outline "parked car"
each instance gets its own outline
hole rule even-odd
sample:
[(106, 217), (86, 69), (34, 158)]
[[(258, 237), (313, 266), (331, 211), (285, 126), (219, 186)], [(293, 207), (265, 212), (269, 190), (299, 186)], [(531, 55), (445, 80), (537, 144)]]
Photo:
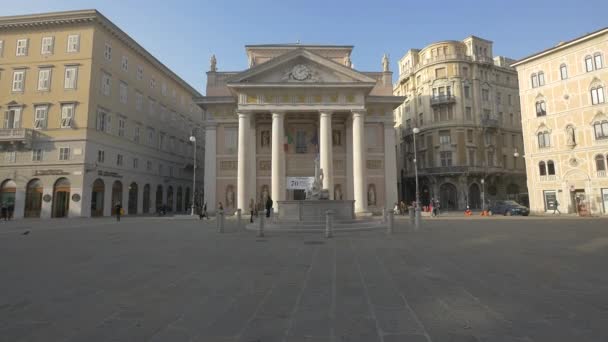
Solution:
[(502, 201), (497, 201), (492, 205), (490, 206), (489, 210), (492, 215), (503, 215), (507, 216), (516, 215), (529, 216), (529, 209), (526, 207), (512, 200), (500, 200)]

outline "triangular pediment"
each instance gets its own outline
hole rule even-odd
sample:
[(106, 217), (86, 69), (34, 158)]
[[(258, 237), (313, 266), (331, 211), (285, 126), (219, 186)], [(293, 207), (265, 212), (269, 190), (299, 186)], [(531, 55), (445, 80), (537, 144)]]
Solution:
[(316, 54), (305, 49), (301, 48), (277, 57), (269, 61), (251, 68), (230, 78), (227, 83), (229, 87), (237, 87), (247, 85), (272, 85), (283, 84), (296, 85), (331, 84), (345, 84), (354, 85), (359, 84), (363, 86), (373, 86), (376, 82), (376, 80), (364, 74)]

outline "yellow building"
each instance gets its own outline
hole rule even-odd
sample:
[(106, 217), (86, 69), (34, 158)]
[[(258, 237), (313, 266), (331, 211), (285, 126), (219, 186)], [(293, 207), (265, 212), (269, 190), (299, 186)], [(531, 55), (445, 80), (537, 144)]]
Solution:
[(186, 211), (192, 195), (192, 146), (189, 142), (190, 134), (202, 121), (202, 110), (191, 101), (200, 94), (155, 58), (128, 35), (97, 11), (85, 10), (20, 16), (0, 17), (0, 110), (4, 115), (0, 130), (0, 203), (14, 211), (13, 217), (80, 217), (110, 215), (114, 206), (120, 203), (127, 214), (153, 213), (159, 205), (166, 205), (174, 211)]
[[(431, 44), (422, 49), (411, 49), (399, 61), (399, 78), (393, 93), (407, 98), (394, 112), (399, 143), (397, 147), (397, 163), (400, 176), (400, 198), (409, 203), (415, 199), (415, 172), (414, 155), (417, 159), (420, 198), (422, 205), (428, 205), (432, 199), (439, 200), (442, 210), (482, 209), (484, 200), (486, 205), (497, 199), (513, 199), (526, 203), (527, 195), (523, 160), (518, 156), (522, 146), (517, 74), (509, 65), (513, 60), (499, 56), (493, 56), (493, 42), (472, 35), (462, 41), (442, 41)], [(413, 127), (420, 129), (416, 136), (416, 155), (414, 151)]]
[(583, 214), (606, 214), (608, 209), (608, 179), (606, 172), (608, 153), (608, 106), (606, 102), (606, 83), (608, 79), (608, 70), (605, 59), (608, 54), (608, 27), (585, 35), (522, 59), (514, 64), (519, 75), (521, 106), (530, 206), (533, 212), (553, 212), (557, 202), (559, 211)]

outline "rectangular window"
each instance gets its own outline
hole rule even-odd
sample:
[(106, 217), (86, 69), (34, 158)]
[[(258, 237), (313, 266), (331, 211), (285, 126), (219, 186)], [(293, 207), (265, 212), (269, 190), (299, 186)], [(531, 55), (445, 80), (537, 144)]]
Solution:
[(128, 57), (126, 56), (122, 56), (121, 63), (121, 69), (126, 72), (127, 70), (128, 72)]
[(19, 39), (17, 40), (16, 49), (16, 56), (27, 56), (28, 50), (28, 39)]
[(487, 154), (487, 158), (488, 166), (493, 166), (495, 165), (494, 156), (494, 152), (492, 151), (488, 151)]
[(485, 101), (489, 101), (489, 90), (487, 89), (482, 89), (482, 99)]
[(476, 151), (474, 150), (470, 150), (468, 151), (469, 161), (469, 165), (471, 166), (475, 166), (476, 164), (476, 157), (475, 159)]
[(307, 153), (307, 150), (308, 142), (306, 138), (306, 132), (304, 131), (297, 131), (296, 134), (296, 153)]
[(106, 96), (109, 96), (111, 92), (111, 77), (109, 74), (103, 73), (102, 76), (102, 85), (101, 83), (102, 94)]
[(65, 73), (64, 88), (67, 89), (75, 89), (77, 84), (77, 67), (75, 66), (65, 67)]
[(602, 62), (602, 58), (601, 54), (597, 53), (594, 56), (595, 67), (596, 71), (597, 69), (601, 69), (603, 64)]
[(119, 94), (120, 102), (124, 104), (126, 104), (128, 100), (127, 96), (128, 92), (127, 84), (123, 82), (120, 82), (119, 87)]
[(564, 80), (568, 78), (567, 67), (565, 64), (562, 64), (560, 67), (560, 76), (562, 80)]
[(156, 87), (156, 81), (154, 77), (153, 76), (150, 80), (150, 88), (153, 89)]
[(48, 106), (46, 105), (41, 105), (39, 106), (35, 106), (35, 115), (34, 128), (37, 129), (43, 129), (47, 128)]
[(111, 115), (105, 111), (101, 109), (99, 109), (97, 115), (97, 130), (103, 132), (110, 133), (111, 131)]
[(105, 44), (104, 53), (104, 57), (107, 61), (111, 61), (112, 57), (112, 47), (107, 41)]
[(541, 86), (545, 85), (545, 81), (544, 74), (543, 72), (539, 72), (538, 75), (538, 85)]
[(103, 150), (98, 150), (98, 154), (97, 161), (99, 163), (104, 163), (105, 161), (105, 151)]
[(68, 35), (67, 46), (67, 51), (68, 53), (72, 53), (79, 52), (79, 42), (80, 42), (79, 38), (80, 38), (79, 34)]
[(418, 117), (419, 121), (419, 127), (422, 127), (424, 123), (423, 120), (423, 113), (419, 113)]
[(143, 94), (139, 92), (136, 92), (136, 109), (139, 113), (143, 108)]
[(16, 161), (16, 151), (8, 151), (6, 152), (5, 153), (5, 162), (8, 163), (15, 163)]
[(119, 118), (118, 121), (118, 136), (123, 137), (124, 137), (125, 129), (125, 119), (123, 118)]
[(442, 151), (441, 153), (440, 151), (440, 156), (441, 166), (444, 167), (452, 166), (452, 152), (450, 151)]
[(238, 138), (237, 133), (238, 133), (236, 129), (232, 128), (227, 128), (224, 132), (224, 144), (226, 153), (235, 153), (237, 149), (237, 142)]
[(470, 107), (465, 107), (465, 116), (466, 120), (472, 120), (472, 108)]
[(44, 37), (42, 38), (41, 49), (41, 53), (42, 55), (51, 54), (53, 53), (54, 43), (54, 37), (50, 36), (48, 37)]
[(474, 139), (473, 135), (473, 131), (472, 129), (468, 129), (467, 132), (467, 142), (472, 143), (473, 143), (473, 139)]
[(119, 166), (123, 166), (123, 155), (121, 154), (117, 154), (116, 165)]
[(25, 70), (17, 70), (13, 72), (12, 92), (20, 92), (24, 91), (24, 86)]
[(591, 91), (592, 104), (595, 105), (597, 104), (604, 103), (604, 98), (603, 87), (599, 86), (601, 87), (593, 88)]
[(32, 161), (37, 162), (42, 161), (43, 159), (43, 150), (39, 149), (36, 149), (32, 150)]
[(490, 132), (486, 132), (484, 136), (485, 140), (485, 144), (488, 145), (493, 145), (494, 141), (494, 137), (492, 133)]
[(44, 69), (40, 69), (39, 71), (38, 86), (38, 90), (42, 91), (46, 91), (50, 90), (51, 76), (51, 70), (50, 68), (46, 68)]
[(531, 78), (532, 88), (534, 88), (538, 87), (538, 78), (537, 74), (532, 74)]
[(589, 72), (593, 71), (593, 61), (590, 55), (585, 58), (585, 61), (586, 71)]
[[(158, 144), (159, 142), (158, 148), (161, 150), (165, 150), (166, 148), (166, 144), (165, 137), (166, 139), (165, 133), (161, 132), (159, 132), (159, 137)], [(235, 131), (234, 129), (233, 131)]]
[(61, 147), (59, 150), (59, 160), (64, 161), (69, 160), (70, 158), (70, 148), (68, 147)]
[(136, 169), (138, 168), (138, 158), (133, 158), (133, 168)]
[(10, 129), (19, 128), (21, 127), (21, 119), (22, 107), (9, 107), (7, 111), (5, 112), (4, 123), (4, 128)]
[(439, 136), (440, 144), (443, 145), (447, 145), (451, 144), (451, 135), (449, 130), (445, 131), (441, 131), (439, 132)]
[(3, 57), (4, 43), (4, 41), (2, 40), (0, 40), (0, 57)]
[(74, 116), (75, 108), (75, 104), (73, 103), (65, 103), (61, 105), (61, 128), (69, 128), (73, 127)]
[(468, 99), (469, 97), (470, 99), (470, 87), (468, 86), (464, 86), (464, 97)]
[(147, 171), (151, 171), (152, 169), (152, 163), (151, 161), (147, 161), (146, 164), (146, 169)]
[(137, 68), (136, 76), (137, 80), (142, 80), (143, 78), (143, 67), (140, 65), (138, 65)]
[(508, 105), (512, 105), (512, 96), (510, 93), (508, 96)]
[(150, 128), (148, 128), (148, 136), (147, 141), (148, 145), (153, 146), (154, 146), (154, 138), (155, 134), (154, 129)]
[(134, 138), (133, 136), (134, 142), (139, 143), (140, 141), (140, 127), (136, 126), (134, 129)]

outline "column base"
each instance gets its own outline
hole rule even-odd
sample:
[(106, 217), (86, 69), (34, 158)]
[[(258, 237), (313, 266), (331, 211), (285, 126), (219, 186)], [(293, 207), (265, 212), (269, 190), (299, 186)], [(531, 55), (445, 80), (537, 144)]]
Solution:
[(356, 212), (355, 215), (356, 218), (365, 217), (372, 217), (373, 215), (373, 213), (369, 211), (364, 211), (362, 212)]

